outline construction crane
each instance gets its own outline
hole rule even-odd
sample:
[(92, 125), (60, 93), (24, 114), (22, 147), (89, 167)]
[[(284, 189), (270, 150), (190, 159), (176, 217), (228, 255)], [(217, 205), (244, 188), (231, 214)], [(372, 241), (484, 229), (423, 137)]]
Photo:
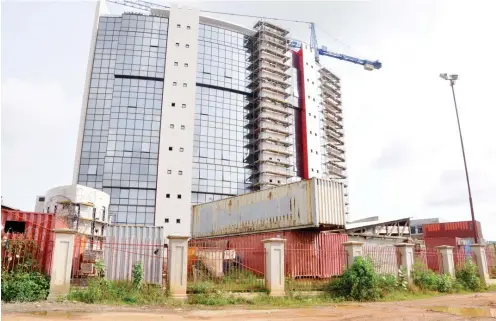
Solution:
[[(311, 33), (310, 44), (310, 48), (314, 49), (315, 55), (316, 60), (319, 61), (319, 56), (325, 56), (345, 61), (364, 66), (365, 69), (370, 71), (373, 70), (382, 68), (382, 63), (378, 61), (371, 61), (364, 59), (357, 58), (342, 54), (329, 51), (325, 45), (318, 49), (318, 45), (315, 28), (315, 24), (312, 22), (308, 22), (310, 25)], [(302, 43), (298, 40), (290, 40), (289, 46), (293, 48), (301, 48)]]
[[(319, 61), (319, 56), (325, 56), (361, 65), (367, 70), (377, 70), (382, 67), (382, 63), (378, 61), (371, 61), (329, 51), (326, 46), (318, 47), (317, 36), (316, 37), (315, 24), (312, 22), (284, 19), (261, 17), (240, 14), (224, 13), (220, 12), (204, 11), (205, 12), (220, 14), (225, 14), (238, 16), (253, 17), (275, 20), (281, 20), (302, 23), (308, 23), (311, 29), (310, 46), (314, 51), (316, 61)], [(149, 2), (142, 0), (106, 0), (109, 2), (150, 12), (152, 8), (166, 9), (169, 6)], [(291, 39), (288, 44), (292, 48), (301, 48), (303, 42)]]

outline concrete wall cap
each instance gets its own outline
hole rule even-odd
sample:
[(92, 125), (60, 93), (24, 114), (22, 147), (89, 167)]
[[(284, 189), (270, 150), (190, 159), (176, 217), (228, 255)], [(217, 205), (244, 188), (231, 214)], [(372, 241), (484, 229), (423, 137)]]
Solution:
[(188, 240), (191, 238), (188, 236), (182, 236), (170, 235), (166, 237), (170, 240)]
[(436, 247), (438, 249), (453, 249), (454, 247), (455, 246), (441, 245)]
[(279, 238), (268, 238), (270, 239), (265, 239), (261, 241), (264, 243), (271, 243), (280, 242), (284, 243), (288, 240), (280, 238)]
[(471, 244), (470, 247), (477, 247), (475, 248), (479, 247), (483, 248), (486, 246), (482, 244)]
[(76, 231), (66, 228), (59, 228), (57, 229), (53, 229), (54, 233), (59, 234), (76, 234)]
[(412, 243), (399, 243), (394, 245), (396, 247), (413, 247), (416, 245)]
[(365, 242), (353, 241), (348, 241), (350, 242), (346, 242), (342, 243), (343, 246), (356, 245), (358, 246), (359, 244), (360, 246), (365, 244)]

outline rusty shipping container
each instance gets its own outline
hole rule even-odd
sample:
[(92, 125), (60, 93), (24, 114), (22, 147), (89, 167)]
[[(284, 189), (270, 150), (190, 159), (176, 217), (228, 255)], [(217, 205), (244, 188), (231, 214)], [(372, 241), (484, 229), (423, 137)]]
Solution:
[(142, 264), (144, 272), (144, 279), (146, 283), (162, 285), (164, 272), (166, 267), (167, 252), (164, 246), (165, 243), (163, 227), (145, 226), (117, 225), (108, 225), (105, 230), (105, 234), (106, 238), (103, 244), (104, 257), (104, 261), (106, 269), (106, 278), (110, 280), (131, 280), (133, 265), (139, 262)]
[[(1, 223), (3, 227), (2, 232), (2, 240), (34, 240), (38, 246), (32, 254), (37, 260), (38, 265), (45, 274), (50, 274), (54, 239), (54, 235), (53, 230), (56, 226), (56, 220), (54, 214), (30, 212), (26, 212), (15, 210), (8, 210), (2, 209), (1, 214)], [(6, 249), (2, 246), (2, 258), (5, 258), (6, 253)], [(11, 258), (10, 265), (14, 264), (16, 260)], [(22, 255), (20, 252), (15, 254)], [(3, 263), (2, 261), (2, 266), (5, 267)]]
[(286, 276), (294, 278), (328, 278), (342, 274), (346, 263), (346, 256), (342, 243), (347, 242), (349, 237), (345, 234), (340, 234), (321, 231), (310, 231), (289, 230), (285, 231), (270, 232), (242, 235), (237, 235), (213, 238), (194, 239), (189, 242), (189, 247), (191, 251), (188, 266), (191, 266), (194, 259), (194, 253), (202, 249), (233, 250), (238, 261), (247, 269), (258, 275), (264, 275), (265, 254), (263, 240), (271, 238), (281, 238), (286, 240), (285, 247), (285, 266)]
[[(444, 237), (455, 238), (473, 238), (474, 234), (473, 229), (473, 225), (472, 221), (463, 221), (459, 222), (451, 222), (441, 223), (427, 224), (423, 225), (423, 236), (425, 240), (432, 238), (440, 238)], [(480, 222), (476, 221), (478, 234), (479, 238), (483, 239), (483, 235), (481, 227)]]
[(192, 233), (193, 238), (256, 233), (281, 230), (311, 228), (343, 228), (345, 221), (345, 212), (344, 189), (343, 184), (338, 182), (313, 178), (314, 179), (302, 181), (265, 190), (241, 195), (209, 203), (193, 206)]

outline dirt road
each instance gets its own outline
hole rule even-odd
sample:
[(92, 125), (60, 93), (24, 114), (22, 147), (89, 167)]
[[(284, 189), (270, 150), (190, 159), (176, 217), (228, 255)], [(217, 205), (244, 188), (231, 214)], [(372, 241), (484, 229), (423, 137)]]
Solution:
[(482, 293), (484, 294), (459, 295), (445, 296), (422, 300), (380, 303), (354, 304), (342, 304), (310, 308), (288, 309), (271, 309), (257, 310), (227, 307), (208, 310), (147, 307), (124, 307), (77, 304), (67, 303), (63, 304), (55, 303), (23, 304), (2, 304), (2, 320), (6, 321), (89, 320), (107, 321), (114, 320), (122, 321), (147, 320), (153, 321), (162, 320), (172, 321), (193, 320), (207, 320), (216, 321), (241, 320), (261, 321), (282, 320), (356, 320), (379, 321), (392, 320), (415, 321), (430, 321), (475, 320), (496, 320), (496, 293)]

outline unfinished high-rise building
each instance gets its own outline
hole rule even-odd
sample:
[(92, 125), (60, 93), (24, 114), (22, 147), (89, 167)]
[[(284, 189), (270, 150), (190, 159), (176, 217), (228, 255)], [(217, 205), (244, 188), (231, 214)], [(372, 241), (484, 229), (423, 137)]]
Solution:
[(73, 182), (105, 191), (111, 196), (109, 212), (115, 223), (164, 226), (167, 234), (189, 234), (191, 205), (215, 200), (313, 177), (329, 179), (346, 180), (346, 174), (343, 124), (339, 79), (316, 61), (315, 51), (305, 43), (297, 50), (288, 48), (289, 31), (269, 22), (261, 21), (249, 28), (205, 16), (195, 9), (173, 7), (169, 9), (154, 9), (148, 14), (96, 15), (84, 96)]

